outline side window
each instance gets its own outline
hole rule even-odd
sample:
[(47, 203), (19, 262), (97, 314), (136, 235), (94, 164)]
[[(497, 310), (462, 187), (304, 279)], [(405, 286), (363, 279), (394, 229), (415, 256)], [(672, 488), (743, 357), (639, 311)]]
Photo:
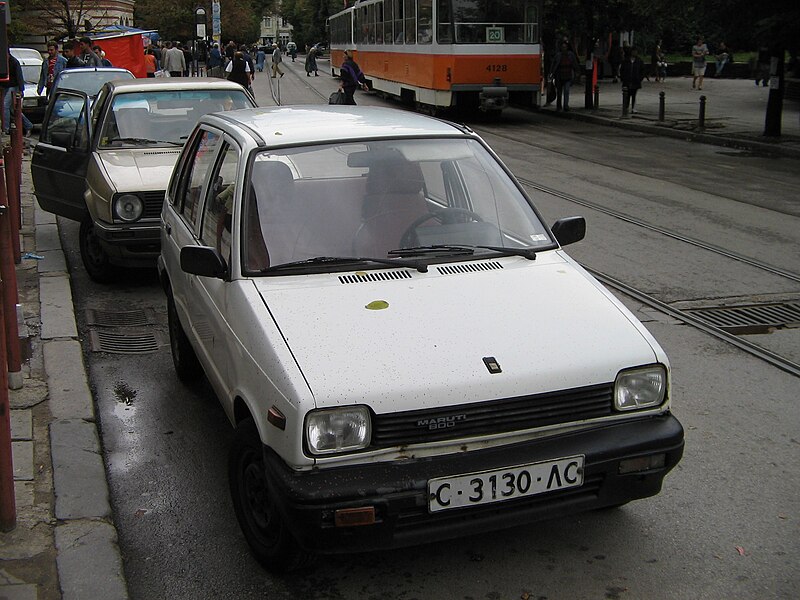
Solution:
[(203, 131), (196, 140), (189, 155), (189, 163), (183, 172), (178, 187), (178, 192), (175, 197), (176, 210), (190, 226), (193, 231), (198, 221), (201, 195), (207, 177), (213, 164), (216, 153), (221, 141), (220, 135), (211, 131)]
[(230, 265), (230, 256), (233, 207), (240, 153), (236, 147), (224, 143), (220, 152), (221, 159), (217, 162), (217, 167), (212, 174), (207, 199), (204, 205), (202, 227), (200, 239), (204, 245), (215, 247)]
[(88, 150), (88, 133), (84, 98), (80, 96), (69, 94), (61, 94), (56, 97), (48, 119), (44, 126), (40, 141), (64, 148)]

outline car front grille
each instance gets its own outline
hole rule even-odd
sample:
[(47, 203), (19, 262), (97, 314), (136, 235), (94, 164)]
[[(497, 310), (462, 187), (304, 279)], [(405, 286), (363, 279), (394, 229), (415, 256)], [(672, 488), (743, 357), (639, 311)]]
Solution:
[(373, 420), (372, 447), (384, 447), (415, 444), (443, 440), (523, 430), (539, 427), (573, 422), (611, 415), (613, 399), (613, 382), (561, 391), (440, 408), (375, 415)]
[(159, 191), (151, 191), (141, 192), (141, 195), (144, 202), (144, 211), (141, 219), (159, 219), (161, 213), (165, 195), (165, 190)]

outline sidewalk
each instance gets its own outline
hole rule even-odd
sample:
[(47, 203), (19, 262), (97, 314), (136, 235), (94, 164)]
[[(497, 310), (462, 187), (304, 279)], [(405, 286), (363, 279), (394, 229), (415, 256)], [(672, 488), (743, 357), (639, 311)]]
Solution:
[[(755, 85), (752, 79), (724, 79), (706, 78), (702, 90), (692, 89), (692, 77), (668, 78), (663, 84), (645, 81), (637, 95), (636, 114), (629, 114), (627, 118), (622, 116), (621, 83), (614, 84), (611, 79), (600, 80), (599, 107), (597, 111), (585, 109), (585, 93), (583, 84), (573, 86), (570, 97), (570, 112), (557, 113), (553, 104), (540, 112), (578, 120), (587, 121), (703, 143), (739, 148), (793, 158), (800, 158), (800, 102), (784, 100), (781, 124), (781, 137), (776, 139), (763, 136), (769, 88)], [(698, 129), (698, 123), (701, 95), (706, 97), (705, 129)], [(659, 122), (659, 94), (665, 92), (665, 121)]]
[(40, 210), (34, 200), (30, 175), (30, 156), (24, 157), (22, 168), (22, 262), (17, 268), (19, 296), (25, 319), (20, 336), (24, 339), (23, 388), (10, 391), (17, 525), (13, 531), (0, 534), (0, 600), (102, 599), (126, 600), (127, 590), (113, 521), (92, 396), (88, 385), (74, 313), (68, 270), (59, 237), (55, 216)]
[[(18, 268), (20, 302), (23, 308), (28, 351), (23, 367), (24, 387), (11, 393), (13, 450), (16, 485), (17, 528), (0, 536), (0, 600), (126, 600), (128, 595), (111, 509), (93, 403), (86, 376), (72, 302), (69, 275), (54, 216), (40, 210), (33, 197), (29, 155), (23, 162), (22, 193), (23, 223), (23, 254), (28, 253)], [(768, 89), (755, 86), (751, 80), (706, 80), (703, 92), (692, 90), (690, 78), (672, 78), (661, 84), (645, 82), (638, 98), (637, 113), (621, 119), (621, 86), (602, 80), (599, 111), (584, 110), (583, 87), (573, 88), (570, 113), (556, 113), (554, 107), (546, 107), (539, 112), (557, 117), (585, 120), (639, 131), (778, 154), (787, 157), (800, 157), (800, 105), (784, 102), (782, 137), (775, 141), (762, 137)], [(706, 129), (702, 132), (695, 129), (701, 94), (707, 97)], [(658, 92), (666, 93), (666, 121), (658, 123)]]

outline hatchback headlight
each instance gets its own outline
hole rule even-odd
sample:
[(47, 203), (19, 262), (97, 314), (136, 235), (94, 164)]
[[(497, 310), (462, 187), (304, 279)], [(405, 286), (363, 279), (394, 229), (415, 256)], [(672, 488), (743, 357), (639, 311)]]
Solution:
[(349, 407), (311, 411), (306, 417), (305, 430), (308, 447), (312, 454), (321, 455), (352, 451), (364, 448), (369, 444), (371, 435), (371, 425), (369, 409), (364, 406)]
[(114, 201), (114, 212), (119, 219), (126, 222), (130, 222), (138, 220), (142, 215), (144, 208), (144, 204), (140, 197), (132, 194), (124, 194), (117, 197)]
[(665, 399), (667, 387), (667, 374), (664, 365), (649, 365), (651, 366), (637, 368), (620, 372), (615, 380), (614, 401), (617, 410), (624, 411), (646, 408), (660, 405)]

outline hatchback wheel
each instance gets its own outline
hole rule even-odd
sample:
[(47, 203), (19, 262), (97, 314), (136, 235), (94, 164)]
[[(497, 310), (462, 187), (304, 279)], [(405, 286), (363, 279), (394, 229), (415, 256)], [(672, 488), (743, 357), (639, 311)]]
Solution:
[(203, 375), (203, 369), (179, 320), (175, 305), (173, 296), (170, 289), (167, 300), (168, 320), (171, 353), (175, 370), (178, 377), (184, 383), (194, 383)]
[(262, 447), (255, 422), (248, 418), (237, 427), (235, 439), (229, 455), (229, 483), (233, 504), (240, 527), (257, 560), (267, 569), (274, 572), (286, 572), (300, 568), (308, 562), (310, 555), (301, 549), (287, 528), (283, 518), (276, 505), (274, 495), (266, 476)]
[(94, 225), (90, 217), (81, 222), (79, 233), (79, 244), (81, 257), (86, 270), (92, 280), (99, 283), (108, 283), (114, 281), (116, 272), (101, 244), (99, 239), (96, 235)]

